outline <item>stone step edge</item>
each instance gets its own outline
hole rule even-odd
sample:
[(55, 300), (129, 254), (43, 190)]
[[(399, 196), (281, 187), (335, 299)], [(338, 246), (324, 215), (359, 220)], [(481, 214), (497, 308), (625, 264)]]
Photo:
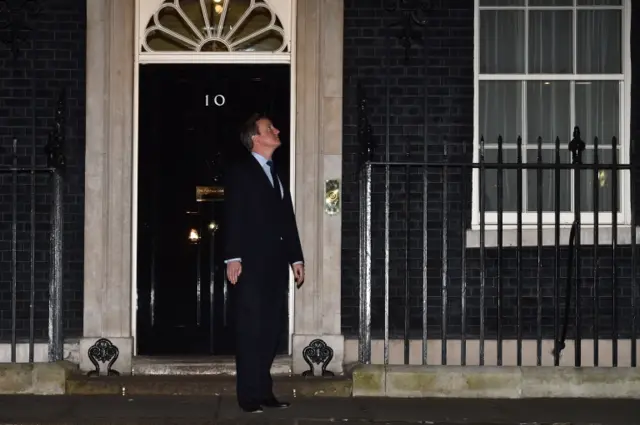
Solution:
[[(236, 372), (235, 360), (231, 359), (218, 359), (217, 361), (209, 359), (204, 359), (188, 361), (183, 361), (172, 359), (135, 358), (132, 367), (132, 374), (137, 375), (153, 376), (160, 375), (169, 375), (198, 376), (202, 375), (209, 376), (234, 376)], [(271, 371), (272, 375), (281, 375), (285, 376), (291, 374), (291, 357), (280, 356), (276, 358), (272, 366)]]
[(632, 367), (589, 367), (585, 368), (567, 367), (521, 367), (499, 366), (433, 366), (411, 365), (358, 365), (353, 372), (353, 397), (435, 398), (439, 397), (502, 399), (539, 398), (613, 398), (640, 399), (640, 370)]

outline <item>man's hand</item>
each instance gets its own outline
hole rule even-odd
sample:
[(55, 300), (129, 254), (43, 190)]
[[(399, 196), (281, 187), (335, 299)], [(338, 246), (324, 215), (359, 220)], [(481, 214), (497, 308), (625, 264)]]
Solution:
[(292, 268), (294, 276), (294, 278), (298, 288), (300, 288), (304, 282), (305, 273), (304, 272), (304, 265), (300, 263), (292, 265)]
[(237, 283), (238, 279), (242, 272), (242, 266), (240, 261), (232, 261), (227, 263), (227, 277), (230, 282), (234, 285)]

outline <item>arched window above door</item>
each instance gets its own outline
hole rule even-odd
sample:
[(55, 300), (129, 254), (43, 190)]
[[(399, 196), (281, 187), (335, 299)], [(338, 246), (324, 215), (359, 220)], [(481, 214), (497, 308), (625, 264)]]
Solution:
[(218, 52), (222, 53), (237, 52), (258, 52), (287, 53), (289, 48), (289, 43), (283, 26), (275, 11), (264, 0), (164, 0), (148, 22), (142, 38), (142, 52), (172, 53), (177, 52)]

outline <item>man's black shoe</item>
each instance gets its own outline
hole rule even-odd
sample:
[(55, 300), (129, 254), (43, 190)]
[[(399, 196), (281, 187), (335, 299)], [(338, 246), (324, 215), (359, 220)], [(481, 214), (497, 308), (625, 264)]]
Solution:
[(262, 407), (260, 406), (241, 406), (241, 409), (246, 413), (262, 413), (263, 411)]
[(268, 408), (273, 408), (284, 409), (290, 407), (290, 403), (286, 402), (281, 402), (274, 398), (272, 399), (267, 400), (261, 404), (263, 405), (261, 406)]

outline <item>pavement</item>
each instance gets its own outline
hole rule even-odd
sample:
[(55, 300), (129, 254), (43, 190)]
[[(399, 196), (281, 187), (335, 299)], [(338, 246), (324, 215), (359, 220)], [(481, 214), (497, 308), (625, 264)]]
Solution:
[(500, 425), (548, 424), (579, 425), (631, 425), (640, 424), (640, 400), (541, 399), (529, 400), (416, 399), (301, 397), (290, 400), (292, 405), (290, 409), (270, 411), (260, 414), (247, 414), (239, 410), (233, 397), (225, 396), (198, 397), (194, 396), (0, 396), (0, 425), (46, 425), (79, 424), (86, 425), (109, 424), (162, 425), (166, 424), (187, 425), (223, 424), (306, 425), (317, 425), (341, 423), (365, 424)]

